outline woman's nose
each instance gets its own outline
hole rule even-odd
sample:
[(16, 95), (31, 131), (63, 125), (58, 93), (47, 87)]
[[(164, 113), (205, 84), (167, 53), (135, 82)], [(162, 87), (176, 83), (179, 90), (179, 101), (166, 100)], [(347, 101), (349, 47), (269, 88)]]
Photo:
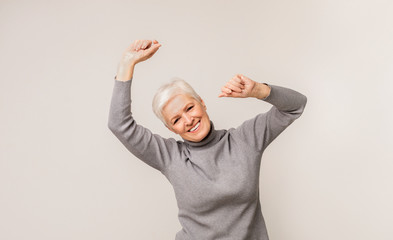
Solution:
[(188, 114), (184, 114), (184, 117), (186, 125), (191, 125), (192, 123), (192, 117)]

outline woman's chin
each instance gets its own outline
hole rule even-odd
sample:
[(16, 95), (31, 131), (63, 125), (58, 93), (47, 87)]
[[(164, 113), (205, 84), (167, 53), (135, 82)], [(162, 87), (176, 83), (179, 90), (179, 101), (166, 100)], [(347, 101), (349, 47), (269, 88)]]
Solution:
[(203, 140), (208, 134), (210, 130), (210, 122), (206, 123), (202, 123), (202, 120), (201, 123), (199, 127), (195, 133), (190, 132), (189, 136), (186, 136), (190, 139), (186, 139), (193, 142), (199, 142)]

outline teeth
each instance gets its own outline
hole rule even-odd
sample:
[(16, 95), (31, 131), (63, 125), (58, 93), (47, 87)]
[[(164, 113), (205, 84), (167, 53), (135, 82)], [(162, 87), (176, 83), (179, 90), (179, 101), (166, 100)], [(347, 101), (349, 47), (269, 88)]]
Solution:
[(195, 126), (195, 127), (189, 130), (190, 132), (194, 131), (199, 127), (200, 123), (199, 121)]

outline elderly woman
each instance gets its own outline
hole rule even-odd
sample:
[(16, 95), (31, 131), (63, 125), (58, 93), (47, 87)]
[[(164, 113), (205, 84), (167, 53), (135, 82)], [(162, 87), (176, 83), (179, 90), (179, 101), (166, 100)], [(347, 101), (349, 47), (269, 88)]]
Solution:
[(118, 66), (118, 71), (115, 77), (109, 117), (108, 127), (127, 149), (139, 159), (162, 173), (173, 186), (179, 210), (178, 217), (182, 228), (176, 235), (176, 240), (184, 240), (188, 239), (199, 240), (227, 239), (240, 240), (267, 240), (268, 236), (259, 199), (259, 177), (261, 158), (266, 147), (285, 129), (302, 114), (308, 99), (302, 94), (290, 89), (265, 83), (256, 82), (241, 74), (237, 74), (222, 87), (219, 97), (257, 98), (273, 105), (270, 110), (246, 121), (236, 128), (225, 130), (217, 130), (208, 116), (205, 103), (199, 95), (183, 80), (177, 79), (159, 89), (153, 100), (153, 111), (169, 130), (179, 135), (184, 141), (161, 137), (140, 125), (132, 118), (130, 89), (135, 65), (150, 58), (162, 45), (155, 40), (136, 40), (126, 49)]

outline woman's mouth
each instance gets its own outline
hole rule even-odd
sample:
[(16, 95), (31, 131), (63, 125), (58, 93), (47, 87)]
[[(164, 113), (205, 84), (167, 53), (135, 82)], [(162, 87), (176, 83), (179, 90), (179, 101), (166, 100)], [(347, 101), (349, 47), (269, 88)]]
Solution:
[(194, 132), (198, 130), (200, 125), (200, 120), (194, 127), (189, 130), (189, 132)]

